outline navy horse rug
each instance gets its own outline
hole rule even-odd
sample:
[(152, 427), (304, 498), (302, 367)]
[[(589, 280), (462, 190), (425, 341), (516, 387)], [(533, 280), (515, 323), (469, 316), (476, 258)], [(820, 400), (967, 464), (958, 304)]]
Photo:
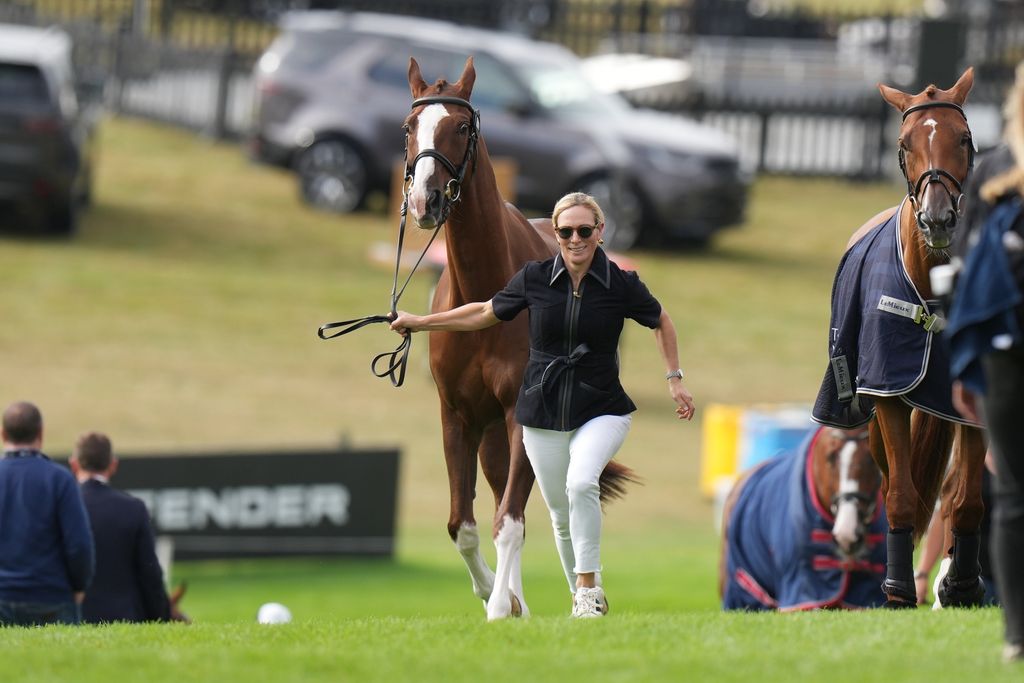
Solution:
[(898, 396), (912, 406), (948, 420), (968, 424), (953, 407), (951, 398), (950, 355), (947, 342), (940, 333), (945, 321), (935, 309), (936, 303), (924, 300), (909, 277), (903, 258), (899, 230), (899, 209), (889, 219), (871, 230), (843, 255), (832, 287), (829, 362), (812, 413), (813, 419), (820, 423), (844, 429), (854, 428), (869, 422), (874, 412), (874, 396)]
[(761, 464), (745, 480), (727, 521), (726, 572), (722, 603), (723, 609), (795, 611), (824, 608), (861, 608), (878, 606), (886, 602), (881, 587), (886, 571), (885, 535), (888, 527), (880, 495), (866, 535), (865, 558), (841, 560), (831, 532), (834, 522), (827, 503), (817, 499), (812, 470), (813, 445), (825, 429), (815, 428), (796, 452), (785, 453)]

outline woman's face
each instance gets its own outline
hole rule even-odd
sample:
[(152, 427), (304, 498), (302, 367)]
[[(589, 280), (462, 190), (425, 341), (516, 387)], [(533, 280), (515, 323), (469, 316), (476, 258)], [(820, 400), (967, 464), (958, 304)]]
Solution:
[[(598, 242), (603, 231), (603, 224), (596, 224), (594, 214), (587, 206), (573, 206), (563, 211), (558, 217), (558, 223), (555, 230), (563, 260), (569, 269), (577, 272), (584, 271), (589, 267), (598, 246)], [(589, 227), (591, 234), (587, 237), (583, 237), (580, 231), (581, 227), (584, 234)], [(572, 229), (567, 238), (558, 233)]]

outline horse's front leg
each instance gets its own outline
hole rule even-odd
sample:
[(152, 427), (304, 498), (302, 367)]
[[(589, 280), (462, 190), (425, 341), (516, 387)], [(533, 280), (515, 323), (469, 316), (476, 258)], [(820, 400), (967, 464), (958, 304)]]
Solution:
[(450, 515), (447, 527), (448, 532), (465, 563), (470, 574), (474, 595), (486, 601), (493, 591), (494, 575), (480, 552), (479, 535), (473, 509), (477, 471), (476, 451), (480, 439), (467, 426), (457, 413), (442, 402), (442, 429), (444, 448), (450, 491)]
[(871, 446), (873, 456), (885, 475), (885, 504), (889, 527), (887, 538), (887, 569), (882, 588), (887, 597), (886, 607), (916, 607), (916, 592), (913, 576), (914, 521), (918, 495), (912, 476), (911, 460), (910, 415), (911, 409), (898, 398), (880, 397), (875, 401), (876, 409), (875, 423), (871, 429)]
[(940, 583), (937, 598), (943, 607), (957, 607), (980, 606), (984, 600), (985, 587), (980, 575), (979, 553), (981, 540), (980, 529), (984, 508), (981, 491), (986, 446), (980, 429), (958, 425), (952, 472), (953, 488), (949, 501), (951, 512), (951, 523), (953, 539), (950, 568)]
[[(521, 553), (525, 538), (525, 508), (534, 480), (533, 472), (526, 457), (521, 434), (521, 427), (510, 418), (508, 433), (502, 435), (504, 450), (500, 461), (507, 462), (507, 478), (495, 516), (494, 536), (497, 552), (496, 575), (494, 589), (487, 603), (488, 620), (502, 619), (511, 616), (528, 616), (529, 612), (523, 593), (521, 566)], [(489, 469), (486, 463), (493, 457), (497, 460), (497, 454), (488, 449), (486, 444), (480, 455), (485, 465), (485, 472)]]

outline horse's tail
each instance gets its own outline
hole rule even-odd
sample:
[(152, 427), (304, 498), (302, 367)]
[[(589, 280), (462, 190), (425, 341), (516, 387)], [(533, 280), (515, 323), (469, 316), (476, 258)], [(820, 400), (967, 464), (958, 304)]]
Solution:
[(914, 527), (915, 541), (920, 538), (929, 525), (937, 501), (953, 443), (954, 430), (953, 423), (916, 409), (911, 420), (911, 457), (912, 479), (919, 495), (914, 518)]
[(637, 484), (642, 483), (633, 469), (614, 461), (610, 461), (602, 472), (599, 479), (600, 499), (603, 504), (624, 497), (627, 491), (626, 485), (630, 483)]

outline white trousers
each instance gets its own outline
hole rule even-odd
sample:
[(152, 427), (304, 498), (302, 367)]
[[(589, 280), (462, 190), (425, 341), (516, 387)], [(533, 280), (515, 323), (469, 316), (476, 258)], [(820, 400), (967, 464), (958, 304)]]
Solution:
[(523, 441), (540, 489), (550, 513), (556, 545), (570, 589), (576, 591), (576, 573), (600, 572), (600, 538), (602, 515), (599, 493), (599, 479), (603, 470), (622, 445), (631, 425), (631, 416), (604, 415), (594, 418), (574, 431), (566, 432), (523, 427)]

